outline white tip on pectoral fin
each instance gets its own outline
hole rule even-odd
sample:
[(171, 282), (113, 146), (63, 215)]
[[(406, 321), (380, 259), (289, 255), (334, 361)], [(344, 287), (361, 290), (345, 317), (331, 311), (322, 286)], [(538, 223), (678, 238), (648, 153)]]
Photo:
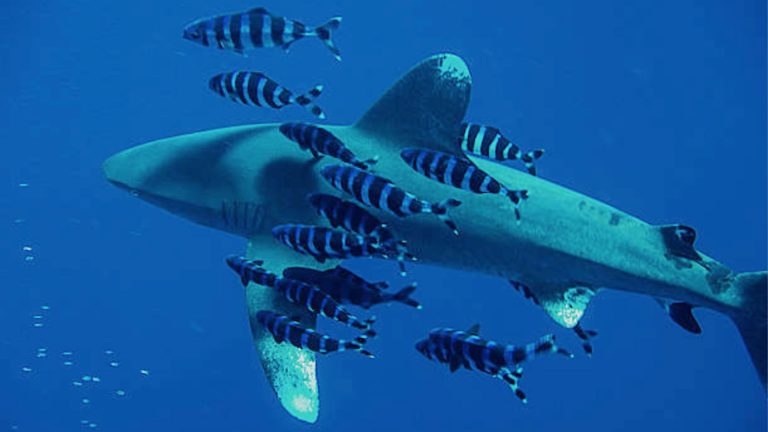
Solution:
[(580, 286), (574, 287), (566, 287), (555, 289), (542, 290), (536, 294), (541, 306), (550, 316), (554, 320), (563, 327), (572, 328), (578, 324), (583, 315), (590, 301), (597, 291), (591, 288)]

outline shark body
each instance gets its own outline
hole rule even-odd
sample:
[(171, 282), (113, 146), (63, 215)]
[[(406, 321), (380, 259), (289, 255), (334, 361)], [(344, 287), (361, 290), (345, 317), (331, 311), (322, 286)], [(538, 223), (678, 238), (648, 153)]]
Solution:
[[(713, 309), (730, 316), (738, 326), (764, 385), (766, 374), (766, 272), (737, 274), (713, 259), (697, 253), (691, 244), (670, 239), (663, 227), (652, 225), (596, 200), (543, 179), (478, 157), (467, 156), (481, 169), (510, 189), (527, 189), (531, 196), (521, 207), (522, 223), (515, 223), (514, 206), (506, 197), (474, 194), (431, 181), (408, 167), (398, 155), (403, 148), (419, 147), (462, 155), (456, 139), (469, 101), (471, 79), (465, 63), (456, 56), (444, 54), (428, 58), (402, 77), (356, 124), (349, 126), (324, 126), (362, 159), (380, 157), (374, 171), (422, 198), (435, 203), (452, 196), (464, 204), (450, 211), (460, 230), (460, 236), (453, 235), (438, 218), (428, 215), (399, 218), (375, 212), (422, 262), (502, 277), (523, 283), (532, 291), (545, 311), (558, 323), (569, 328), (576, 326), (591, 298), (602, 288), (618, 289)], [(258, 256), (269, 270), (279, 274), (286, 267), (303, 266), (325, 269), (339, 264), (333, 260), (320, 264), (277, 243), (269, 234), (272, 227), (283, 223), (324, 224), (305, 198), (311, 192), (337, 194), (318, 174), (333, 159), (314, 160), (280, 133), (278, 123), (219, 129), (159, 140), (120, 152), (104, 162), (104, 173), (110, 182), (153, 204), (189, 220), (248, 239), (248, 257)], [(278, 346), (264, 330), (252, 326), (253, 339), (267, 376), (284, 408), (301, 420), (314, 422), (320, 410), (314, 355), (284, 344)], [(302, 318), (303, 325), (314, 325), (314, 317), (276, 297), (272, 291), (249, 284), (245, 291), (250, 318), (263, 308)]]

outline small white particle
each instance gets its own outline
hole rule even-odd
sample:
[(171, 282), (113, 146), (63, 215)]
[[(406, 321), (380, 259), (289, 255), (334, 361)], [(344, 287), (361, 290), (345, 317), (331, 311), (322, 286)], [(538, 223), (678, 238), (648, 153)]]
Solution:
[(90, 400), (86, 398), (83, 398), (82, 401), (83, 404), (89, 404), (90, 402)]
[(123, 390), (118, 390), (114, 393), (116, 393), (116, 395), (121, 396), (125, 396), (126, 394), (127, 393)]
[(73, 381), (73, 383), (72, 384), (77, 387), (79, 387), (83, 385), (83, 383), (79, 381)]
[(40, 328), (44, 326), (44, 324), (39, 322), (37, 322), (33, 324), (33, 327), (38, 328)]
[(89, 423), (89, 428), (96, 428), (97, 426), (97, 424), (95, 423)]
[(149, 376), (149, 371), (145, 369), (141, 369), (140, 372), (142, 375)]
[(110, 355), (114, 354), (114, 351), (112, 350), (106, 350), (105, 353), (106, 355)]
[(73, 352), (69, 351), (64, 351), (63, 353), (62, 351), (62, 356), (72, 356)]
[(37, 351), (40, 352), (47, 352), (47, 348), (38, 348)]
[(44, 317), (41, 315), (33, 315), (33, 319), (41, 319)]
[(88, 420), (84, 420), (86, 419), (80, 421), (80, 423), (84, 425), (85, 425), (91, 422)]
[(13, 220), (14, 224), (21, 224), (25, 222), (25, 219), (20, 218)]
[(92, 377), (88, 375), (86, 375), (82, 377), (82, 381), (87, 382), (91, 381)]
[(38, 352), (36, 356), (38, 358), (42, 358), (47, 357), (47, 353), (43, 352)]
[(50, 306), (46, 305), (42, 305), (40, 308), (43, 310), (50, 310)]
[(73, 362), (71, 361), (66, 361), (62, 363), (66, 366), (72, 366), (73, 364)]
[(32, 371), (32, 368), (28, 367), (23, 367), (20, 369), (24, 372), (28, 372), (27, 373)]
[(25, 256), (25, 261), (32, 261), (36, 258), (33, 256)]
[(27, 183), (18, 183), (18, 187), (23, 188), (29, 187), (29, 184)]
[(94, 376), (93, 378), (92, 376), (92, 381), (97, 383), (102, 381), (101, 380), (99, 377)]
[(110, 364), (109, 365), (114, 368), (118, 367), (120, 363), (112, 361), (114, 362), (110, 362)]
[(32, 246), (26, 246), (26, 245), (22, 247), (22, 250), (25, 251), (32, 251)]

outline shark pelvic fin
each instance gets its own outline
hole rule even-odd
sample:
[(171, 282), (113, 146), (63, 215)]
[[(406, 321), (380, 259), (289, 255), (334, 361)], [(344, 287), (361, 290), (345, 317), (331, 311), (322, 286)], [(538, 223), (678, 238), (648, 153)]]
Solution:
[(684, 302), (673, 302), (665, 299), (657, 298), (655, 299), (664, 309), (673, 321), (688, 332), (695, 334), (700, 334), (702, 331), (701, 327), (692, 312), (693, 306), (692, 304)]
[(428, 58), (414, 67), (390, 88), (368, 111), (355, 125), (356, 129), (386, 138), (393, 146), (392, 150), (398, 153), (406, 147), (419, 147), (451, 153), (463, 158), (458, 139), (461, 125), (469, 102), (471, 79), (467, 66), (460, 57), (450, 54), (440, 54)]

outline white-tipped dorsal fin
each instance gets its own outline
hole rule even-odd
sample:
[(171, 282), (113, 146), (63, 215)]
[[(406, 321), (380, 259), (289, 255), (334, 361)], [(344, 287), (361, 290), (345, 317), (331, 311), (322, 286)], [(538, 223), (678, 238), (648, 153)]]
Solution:
[(356, 129), (388, 139), (398, 152), (407, 147), (422, 147), (461, 155), (458, 140), (460, 129), (469, 101), (471, 86), (471, 78), (466, 64), (460, 57), (450, 54), (440, 54), (428, 58), (414, 67), (392, 86), (366, 113), (356, 124)]

